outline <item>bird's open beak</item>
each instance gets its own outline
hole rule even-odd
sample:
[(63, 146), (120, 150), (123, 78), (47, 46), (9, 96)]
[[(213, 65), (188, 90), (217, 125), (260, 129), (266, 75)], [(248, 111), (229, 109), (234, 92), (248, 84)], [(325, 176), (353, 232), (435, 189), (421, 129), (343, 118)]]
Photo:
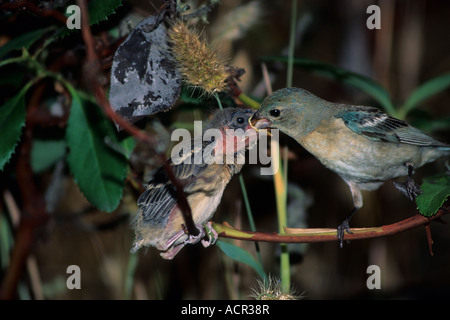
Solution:
[(270, 129), (273, 122), (265, 118), (260, 117), (260, 113), (257, 111), (250, 119), (249, 117), (249, 122), (252, 128), (253, 128), (257, 131), (259, 131), (261, 129)]

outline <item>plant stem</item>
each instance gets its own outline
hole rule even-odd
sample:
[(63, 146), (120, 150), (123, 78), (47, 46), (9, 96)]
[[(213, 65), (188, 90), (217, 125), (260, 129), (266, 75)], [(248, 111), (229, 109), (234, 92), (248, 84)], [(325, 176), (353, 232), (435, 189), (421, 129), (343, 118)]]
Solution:
[(292, 87), (293, 72), (295, 43), (296, 28), (297, 22), (297, 0), (292, 0), (291, 18), (290, 25), (290, 29), (289, 48), (288, 55), (287, 78), (287, 87)]
[[(282, 164), (281, 162), (280, 149), (278, 141), (272, 141), (271, 150), (274, 155), (273, 159), (277, 159), (280, 163), (278, 172), (275, 173), (274, 178), (276, 197), (278, 218), (279, 232), (283, 233), (284, 229), (287, 225), (287, 160)], [(292, 0), (291, 18), (290, 25), (290, 32), (287, 75), (287, 87), (292, 87), (293, 77), (294, 54), (297, 14), (297, 0)], [(286, 243), (279, 244), (281, 248), (280, 261), (280, 276), (282, 289), (288, 292), (290, 288), (290, 264), (288, 248)]]
[[(256, 228), (253, 217), (252, 212), (248, 198), (246, 188), (242, 174), (239, 174), (239, 179), (242, 192), (245, 206), (246, 208), (250, 228), (252, 232), (256, 232)], [(255, 242), (255, 248), (257, 255), (258, 260), (262, 267), (262, 259), (260, 250), (258, 242)]]
[(220, 99), (217, 94), (218, 93), (215, 93), (213, 94), (215, 98), (218, 103), (219, 109), (222, 110), (223, 110), (223, 109)]
[[(278, 165), (273, 164), (274, 168), (279, 168), (278, 172), (274, 172), (274, 181), (276, 201), (277, 208), (278, 228), (280, 233), (284, 233), (284, 229), (287, 225), (287, 208), (286, 204), (287, 196), (287, 186), (284, 177), (280, 154), (280, 149), (278, 141), (272, 140), (271, 143), (272, 161), (278, 161)], [(282, 288), (289, 291), (290, 285), (290, 267), (289, 254), (286, 243), (281, 243), (280, 246), (281, 250), (280, 259), (280, 275)]]
[(259, 103), (246, 95), (247, 94), (241, 93), (238, 97), (238, 99), (247, 105), (254, 109), (259, 109), (260, 105), (260, 103)]

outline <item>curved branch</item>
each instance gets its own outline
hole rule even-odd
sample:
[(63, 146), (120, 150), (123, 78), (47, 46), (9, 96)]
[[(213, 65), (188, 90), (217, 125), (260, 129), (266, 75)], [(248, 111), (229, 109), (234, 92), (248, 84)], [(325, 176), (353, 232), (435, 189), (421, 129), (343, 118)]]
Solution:
[[(332, 228), (320, 229), (309, 228), (307, 229), (285, 228), (286, 233), (282, 234), (276, 233), (270, 233), (243, 231), (234, 228), (225, 222), (224, 224), (213, 223), (213, 227), (220, 237), (251, 241), (283, 243), (307, 243), (316, 242), (337, 241), (337, 230)], [(395, 234), (421, 226), (426, 226), (431, 222), (439, 219), (446, 214), (450, 213), (450, 208), (446, 207), (442, 207), (434, 216), (428, 217), (418, 214), (411, 217), (392, 224), (386, 225), (380, 227), (366, 228), (351, 228), (352, 234), (345, 233), (344, 240), (351, 240), (373, 238), (387, 236)]]

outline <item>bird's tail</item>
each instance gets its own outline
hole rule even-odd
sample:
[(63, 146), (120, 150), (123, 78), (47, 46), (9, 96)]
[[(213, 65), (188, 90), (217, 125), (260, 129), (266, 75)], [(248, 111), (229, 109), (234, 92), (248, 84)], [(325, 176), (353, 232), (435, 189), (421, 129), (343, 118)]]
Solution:
[(450, 154), (450, 145), (446, 145), (448, 146), (441, 146), (437, 148), (447, 154)]

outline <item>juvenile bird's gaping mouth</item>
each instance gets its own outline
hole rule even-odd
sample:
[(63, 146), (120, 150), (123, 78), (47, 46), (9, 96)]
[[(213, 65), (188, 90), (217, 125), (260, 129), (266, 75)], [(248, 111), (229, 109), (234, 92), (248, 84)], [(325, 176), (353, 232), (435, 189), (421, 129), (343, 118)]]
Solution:
[(250, 119), (249, 117), (249, 122), (252, 128), (253, 128), (257, 131), (259, 131), (261, 129), (268, 129), (270, 130), (272, 123), (273, 122), (265, 118), (260, 117), (260, 113), (257, 111)]

